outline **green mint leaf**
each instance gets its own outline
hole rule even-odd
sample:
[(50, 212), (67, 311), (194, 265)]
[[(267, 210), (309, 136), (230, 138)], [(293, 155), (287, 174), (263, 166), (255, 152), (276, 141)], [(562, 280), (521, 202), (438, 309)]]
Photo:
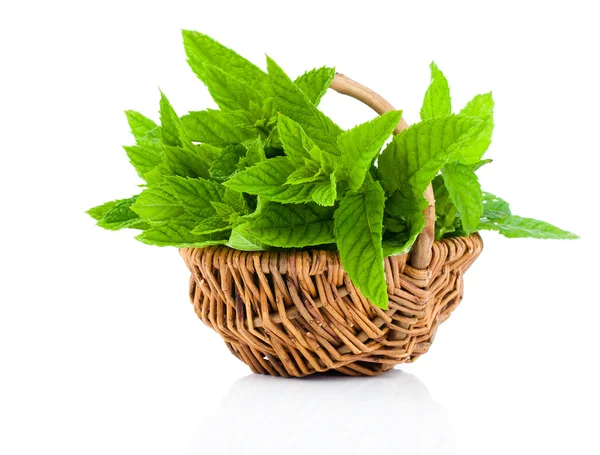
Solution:
[(230, 49), (207, 36), (198, 32), (185, 30), (182, 32), (185, 50), (188, 58), (188, 63), (200, 80), (204, 81), (205, 64), (210, 64), (215, 66), (226, 72), (234, 77), (248, 82), (257, 91), (271, 89), (266, 73), (256, 66)]
[(134, 167), (140, 177), (144, 178), (145, 174), (151, 171), (162, 163), (164, 158), (164, 155), (161, 149), (159, 149), (137, 146), (123, 146), (131, 163)]
[(140, 113), (132, 110), (127, 110), (125, 113), (132, 133), (137, 141), (149, 138), (162, 139), (162, 133), (160, 127), (152, 120), (146, 117)]
[[(384, 233), (390, 236), (390, 233), (402, 233), (402, 234), (407, 232), (407, 226), (402, 220), (398, 220), (394, 218), (387, 215), (384, 215), (383, 225), (384, 229)], [(385, 235), (384, 236), (385, 241)]]
[(527, 238), (550, 239), (579, 239), (577, 235), (554, 226), (548, 223), (530, 218), (525, 218), (513, 215), (511, 215), (503, 219), (492, 221), (483, 221), (479, 224), (478, 229), (485, 230), (494, 230), (508, 238)]
[(387, 192), (391, 194), (398, 190), (407, 196), (412, 194), (417, 197), (422, 194), (433, 179), (450, 158), (457, 159), (456, 151), (475, 140), (485, 124), (482, 120), (472, 117), (451, 115), (444, 117), (427, 120), (414, 125), (397, 135), (381, 154), (378, 164), (378, 170), (381, 182)]
[(213, 201), (211, 204), (215, 211), (218, 217), (227, 222), (230, 223), (235, 219), (239, 217), (239, 215), (234, 208), (224, 203)]
[(306, 72), (297, 78), (294, 82), (310, 100), (315, 106), (317, 106), (329, 87), (335, 75), (335, 68), (321, 67)]
[(476, 95), (472, 100), (468, 102), (466, 106), (460, 111), (460, 115), (484, 118), (488, 117), (493, 116), (494, 102), (491, 91), (490, 93)]
[(485, 121), (486, 125), (477, 138), (477, 139), (464, 146), (457, 154), (460, 158), (460, 162), (464, 164), (475, 164), (479, 162), (491, 143), (494, 126), (493, 115), (494, 102), (491, 93), (477, 95), (460, 111), (460, 115), (480, 118)]
[(490, 221), (506, 218), (512, 214), (508, 203), (502, 199), (492, 194), (487, 192), (483, 192), (483, 204), (484, 208), (483, 213), (483, 217)]
[(169, 101), (161, 90), (160, 109), (160, 117), (163, 143), (172, 146), (181, 146), (181, 143), (179, 129), (179, 121), (178, 117)]
[[(199, 178), (207, 178), (209, 175), (209, 166), (206, 161), (205, 150), (202, 146), (180, 147), (168, 146), (164, 146), (165, 162), (165, 166), (160, 166), (156, 168), (158, 173), (165, 173), (162, 175), (174, 175), (184, 177)], [(146, 181), (148, 181), (149, 175), (145, 174)]]
[(256, 134), (249, 128), (252, 121), (248, 113), (241, 111), (226, 112), (208, 109), (203, 111), (195, 112), (191, 112), (181, 118), (182, 124), (188, 132), (191, 141), (206, 143), (221, 147), (228, 145), (240, 143), (256, 136)]
[(98, 226), (108, 230), (119, 230), (125, 228), (141, 227), (142, 221), (137, 214), (130, 209), (131, 205), (135, 202), (138, 196), (132, 196), (134, 197), (109, 202), (91, 209), (86, 212), (93, 218), (98, 221)]
[(199, 235), (204, 235), (231, 230), (231, 225), (218, 216), (211, 216), (200, 221), (191, 232), (192, 234)]
[(344, 268), (352, 281), (369, 300), (376, 306), (384, 309), (388, 309), (388, 301), (382, 245), (382, 228), (385, 198), (383, 189), (378, 182), (371, 182), (363, 191), (346, 193), (342, 199), (334, 217), (334, 229), (336, 241)]
[(283, 149), (283, 147), (279, 138), (278, 130), (276, 124), (271, 130), (265, 141), (265, 149), (268, 149), (276, 151)]
[(426, 209), (428, 204), (423, 194), (410, 194), (406, 195), (399, 191), (395, 191), (386, 201), (385, 213), (394, 218), (401, 219), (406, 216), (412, 216), (414, 213), (421, 212)]
[(443, 167), (442, 173), (443, 179), (450, 198), (456, 207), (461, 220), (464, 231), (468, 235), (476, 230), (483, 211), (483, 197), (481, 187), (478, 179), (475, 173), (470, 167), (460, 164), (449, 164)]
[(160, 246), (174, 246), (180, 248), (194, 247), (197, 248), (205, 247), (210, 245), (225, 244), (227, 241), (221, 232), (201, 236), (192, 233), (196, 223), (192, 221), (170, 220), (161, 223), (155, 224), (136, 237), (136, 239), (146, 244)]
[(209, 169), (210, 178), (220, 181), (224, 181), (231, 177), (238, 169), (240, 161), (247, 153), (247, 149), (241, 144), (236, 145), (226, 146), (214, 160)]
[(165, 177), (169, 175), (174, 175), (165, 161), (150, 171), (144, 174), (143, 178), (146, 182), (148, 186), (154, 186), (159, 187), (164, 181)]
[(444, 75), (433, 61), (430, 66), (431, 72), (431, 82), (426, 92), (422, 108), (420, 114), (422, 120), (450, 115), (452, 113), (450, 92), (448, 82)]
[(409, 233), (407, 245), (416, 238), (422, 229), (422, 211), (428, 204), (423, 195), (426, 188), (450, 159), (456, 159), (456, 150), (476, 139), (485, 124), (481, 119), (451, 115), (443, 117), (431, 119), (415, 124), (395, 137), (379, 157), (378, 172), (382, 184), (390, 196), (387, 200), (385, 210), (389, 216), (405, 222)]
[(316, 173), (314, 168), (306, 166), (302, 166), (297, 169), (289, 175), (285, 183), (291, 185), (295, 185), (314, 182), (318, 180), (322, 180), (324, 175), (321, 171), (317, 170)]
[(321, 182), (317, 182), (314, 184), (314, 188), (312, 192), (312, 197), (313, 201), (322, 206), (334, 206), (337, 196), (336, 182), (336, 178), (334, 174), (330, 174), (329, 179), (325, 181)]
[(471, 168), (475, 171), (479, 170), (482, 167), (493, 162), (493, 160), (491, 159), (484, 159), (486, 160), (482, 160), (478, 161), (471, 165)]
[(223, 202), (232, 209), (233, 209), (236, 214), (243, 215), (247, 214), (249, 210), (245, 199), (242, 192), (237, 191), (229, 188), (225, 188), (223, 199)]
[(260, 118), (263, 104), (265, 100), (263, 95), (246, 83), (247, 76), (242, 79), (238, 79), (234, 77), (229, 73), (213, 65), (205, 64), (203, 81), (206, 85), (212, 97), (218, 106), (223, 110), (238, 111), (242, 110), (252, 113), (256, 118)]
[(422, 212), (415, 212), (410, 215), (408, 215), (399, 220), (394, 220), (395, 228), (401, 231), (392, 236), (385, 238), (382, 245), (384, 257), (408, 253), (425, 226), (425, 218)]
[(162, 221), (175, 219), (184, 216), (185, 212), (184, 208), (170, 192), (158, 187), (145, 189), (130, 208), (143, 219), (151, 221)]
[(502, 199), (490, 193), (485, 192), (483, 195), (483, 215), (478, 226), (478, 230), (493, 230), (497, 231), (508, 238), (528, 238), (551, 239), (575, 239), (580, 238), (575, 234), (563, 230), (548, 223), (530, 218), (525, 218), (518, 216), (512, 214), (508, 203)]
[(166, 181), (169, 191), (184, 208), (186, 212), (198, 219), (202, 219), (214, 215), (215, 211), (211, 203), (214, 202), (222, 202), (225, 189), (222, 185), (213, 181), (203, 179), (185, 178), (177, 176), (175, 177), (167, 177)]
[(90, 209), (85, 212), (87, 214), (95, 220), (98, 221), (119, 202), (123, 200), (116, 200), (114, 201), (110, 201), (98, 206), (94, 207)]
[(245, 156), (240, 159), (237, 166), (237, 170), (243, 170), (249, 167), (253, 166), (259, 162), (266, 160), (265, 152), (262, 140), (259, 138), (254, 138), (256, 139), (247, 141), (243, 144), (246, 150)]
[(207, 144), (197, 145), (193, 144), (186, 129), (172, 107), (165, 95), (161, 91), (160, 114), (162, 127), (164, 162), (150, 171), (142, 174), (148, 183), (160, 181), (162, 175), (175, 175), (208, 178), (208, 167), (214, 157), (216, 151), (214, 147)]
[(257, 212), (248, 218), (247, 231), (263, 243), (277, 247), (293, 248), (333, 243), (335, 239), (333, 233), (333, 209), (324, 207), (311, 203), (299, 205), (281, 204), (266, 201)]
[(307, 160), (313, 160), (319, 162), (321, 158), (321, 151), (312, 139), (308, 137), (301, 125), (283, 114), (278, 115), (277, 130), (281, 143), (286, 154), (293, 161), (299, 163), (303, 163)]
[(205, 143), (202, 144), (193, 144), (191, 148), (195, 151), (197, 155), (199, 160), (210, 166), (214, 161), (220, 154), (223, 148), (218, 147)]
[(314, 188), (314, 184), (292, 185), (286, 185), (287, 178), (296, 170), (294, 163), (287, 157), (276, 157), (259, 163), (254, 166), (233, 175), (228, 181), (224, 182), (224, 186), (238, 191), (260, 196), (266, 200), (285, 203), (304, 203), (312, 200), (311, 195)]
[(452, 201), (444, 183), (443, 177), (439, 175), (434, 178), (432, 183), (434, 191), (436, 216), (435, 235), (436, 240), (441, 239), (445, 234), (454, 232), (455, 228), (455, 222), (457, 214), (458, 213), (456, 207)]
[(248, 231), (248, 227), (246, 223), (238, 225), (233, 229), (227, 242), (226, 245), (232, 248), (243, 251), (262, 251), (267, 249), (267, 245), (264, 244), (250, 232)]
[(268, 72), (275, 95), (275, 102), (279, 111), (293, 120), (301, 124), (307, 134), (321, 149), (326, 151), (335, 155), (339, 155), (336, 144), (336, 139), (342, 131), (335, 123), (321, 112), (315, 106), (302, 90), (297, 86), (273, 60), (267, 57)]
[(340, 180), (347, 179), (349, 184), (350, 189), (356, 190), (362, 186), (367, 172), (371, 164), (385, 142), (390, 136), (398, 124), (402, 115), (402, 111), (390, 111), (368, 122), (359, 125), (343, 133), (338, 137), (337, 144), (342, 154), (336, 173)]

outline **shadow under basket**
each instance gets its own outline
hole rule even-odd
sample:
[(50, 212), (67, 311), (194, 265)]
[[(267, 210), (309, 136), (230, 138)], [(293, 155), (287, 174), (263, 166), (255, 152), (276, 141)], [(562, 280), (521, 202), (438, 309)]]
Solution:
[(458, 237), (435, 241), (432, 246), (429, 267), (423, 270), (409, 266), (406, 254), (385, 258), (385, 268), (389, 299), (389, 310), (378, 309), (362, 296), (343, 270), (338, 252), (314, 249), (308, 250), (245, 252), (225, 247), (189, 248), (179, 250), (192, 274), (190, 282), (190, 297), (196, 313), (201, 320), (220, 334), (233, 354), (249, 366), (254, 373), (298, 377), (333, 370), (348, 375), (378, 375), (401, 363), (413, 361), (429, 349), (439, 324), (446, 320), (462, 299), (463, 275), (482, 250), (482, 238), (476, 233), (468, 237)]

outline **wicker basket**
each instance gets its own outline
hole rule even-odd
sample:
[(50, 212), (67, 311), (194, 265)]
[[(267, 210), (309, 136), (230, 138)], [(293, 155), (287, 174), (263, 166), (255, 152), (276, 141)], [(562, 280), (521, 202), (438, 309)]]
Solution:
[[(243, 252), (226, 247), (190, 248), (179, 250), (191, 272), (190, 297), (199, 318), (220, 334), (233, 354), (249, 366), (254, 373), (297, 377), (333, 370), (349, 375), (378, 375), (401, 363), (413, 361), (429, 349), (439, 324), (446, 320), (462, 298), (463, 274), (480, 254), (483, 245), (479, 234), (434, 241), (435, 209), (431, 185), (425, 193), (430, 205), (426, 210), (426, 227), (415, 243), (410, 253), (386, 258), (385, 267), (389, 299), (389, 310), (382, 310), (372, 305), (351, 282), (341, 265), (338, 252), (319, 249), (253, 252)], [(394, 108), (388, 102), (369, 89), (338, 73), (330, 86), (335, 90), (360, 100), (381, 114)], [(402, 120), (395, 132), (407, 128)]]

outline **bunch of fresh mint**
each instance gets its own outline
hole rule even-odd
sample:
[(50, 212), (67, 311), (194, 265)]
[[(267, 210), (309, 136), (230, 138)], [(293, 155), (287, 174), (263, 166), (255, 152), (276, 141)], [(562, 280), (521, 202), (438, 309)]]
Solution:
[(335, 75), (335, 69), (324, 67), (307, 72), (293, 81), (271, 58), (267, 58), (267, 73), (202, 33), (183, 31), (184, 44), (190, 66), (209, 91), (220, 110), (204, 110), (179, 117), (161, 92), (159, 125), (136, 111), (125, 112), (137, 145), (123, 147), (145, 185), (138, 196), (106, 203), (87, 212), (105, 229), (133, 228), (143, 231), (136, 238), (144, 243), (161, 246), (198, 247), (222, 244), (236, 249), (253, 251), (277, 248), (337, 248), (348, 275), (368, 299), (378, 307), (388, 308), (383, 257), (407, 252), (424, 226), (425, 190), (432, 181), (436, 200), (436, 238), (467, 235), (477, 230), (495, 230), (508, 237), (571, 239), (577, 236), (543, 222), (512, 215), (507, 202), (482, 191), (475, 170), (490, 161), (481, 159), (491, 142), (494, 103), (490, 94), (478, 95), (457, 114), (452, 114), (448, 82), (440, 70), (432, 63), (432, 82), (427, 90), (419, 122), (396, 136), (383, 148), (403, 114), (394, 110), (345, 132), (316, 107)]

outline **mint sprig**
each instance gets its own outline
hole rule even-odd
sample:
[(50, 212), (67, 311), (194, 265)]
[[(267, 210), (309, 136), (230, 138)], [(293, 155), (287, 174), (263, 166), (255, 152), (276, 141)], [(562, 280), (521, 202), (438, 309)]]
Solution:
[(189, 65), (211, 94), (219, 109), (196, 110), (180, 117), (165, 95), (160, 92), (159, 123), (135, 111), (125, 111), (136, 144), (123, 147), (142, 182), (141, 194), (97, 206), (86, 212), (107, 230), (130, 228), (142, 231), (136, 238), (143, 243), (160, 246), (195, 247), (222, 245), (251, 252), (278, 248), (338, 248), (343, 266), (352, 281), (374, 305), (387, 309), (387, 292), (383, 257), (408, 252), (425, 225), (423, 191), (432, 183), (436, 200), (436, 238), (465, 235), (478, 230), (494, 230), (510, 238), (521, 237), (571, 239), (577, 236), (547, 223), (513, 215), (507, 202), (482, 190), (475, 171), (492, 161), (483, 157), (492, 141), (494, 102), (491, 93), (476, 96), (457, 114), (453, 114), (448, 80), (434, 62), (431, 66), (431, 81), (424, 98), (420, 122), (393, 136), (403, 112), (394, 110), (345, 131), (317, 107), (335, 76), (335, 69), (326, 66), (308, 71), (292, 80), (275, 61), (267, 57), (266, 71), (204, 34), (184, 30), (183, 39)]

